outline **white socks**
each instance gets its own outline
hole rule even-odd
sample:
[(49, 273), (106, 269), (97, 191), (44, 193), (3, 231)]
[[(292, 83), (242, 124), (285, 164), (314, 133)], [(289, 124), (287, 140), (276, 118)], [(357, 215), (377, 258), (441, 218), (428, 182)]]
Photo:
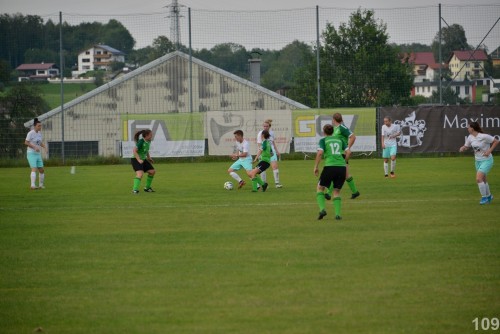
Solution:
[(30, 176), (31, 182), (31, 186), (32, 188), (36, 187), (36, 172), (31, 172)]
[(482, 197), (486, 197), (491, 195), (488, 183), (480, 182), (482, 183), (478, 183), (479, 190), (481, 194)]
[(479, 190), (482, 197), (490, 196), (489, 195), (489, 188), (486, 183), (482, 182), (481, 182), (479, 183), (478, 184)]
[(280, 183), (279, 178), (279, 169), (275, 169), (274, 171), (273, 169), (274, 179), (276, 184), (279, 184)]
[(229, 172), (230, 176), (234, 178), (238, 183), (242, 181), (242, 180), (239, 175), (235, 172), (230, 172), (230, 174)]
[[(30, 177), (31, 183), (31, 187), (34, 188), (36, 187), (36, 172), (31, 172)], [(44, 185), (44, 177), (45, 177), (44, 173), (39, 173), (39, 187), (43, 187)]]
[(261, 171), (260, 176), (264, 183), (268, 182), (267, 181), (267, 176), (265, 171), (263, 172), (262, 173)]
[(389, 166), (388, 163), (384, 162), (384, 174), (387, 175), (388, 175), (388, 170)]
[(391, 160), (391, 172), (395, 173), (393, 172), (395, 172), (396, 160)]

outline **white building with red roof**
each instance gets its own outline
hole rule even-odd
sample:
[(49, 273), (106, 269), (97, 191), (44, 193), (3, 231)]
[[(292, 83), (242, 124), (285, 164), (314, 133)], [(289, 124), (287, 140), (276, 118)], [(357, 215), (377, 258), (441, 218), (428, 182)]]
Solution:
[(462, 81), (468, 79), (468, 80), (484, 78), (484, 69), (485, 63), (488, 59), (487, 55), (484, 50), (480, 49), (476, 50), (453, 51), (448, 60), (448, 64), (451, 74), (452, 80), (457, 81)]
[(45, 63), (41, 63), (23, 64), (17, 67), (16, 70), (20, 72), (19, 81), (28, 80), (46, 80), (49, 78), (53, 78), (59, 76), (59, 69), (55, 63)]

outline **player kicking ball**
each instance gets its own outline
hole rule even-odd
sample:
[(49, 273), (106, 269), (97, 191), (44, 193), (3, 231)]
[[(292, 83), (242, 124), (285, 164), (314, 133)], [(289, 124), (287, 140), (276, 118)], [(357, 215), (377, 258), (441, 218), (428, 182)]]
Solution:
[(260, 161), (256, 167), (252, 170), (250, 176), (252, 180), (252, 191), (257, 193), (259, 184), (262, 188), (262, 191), (265, 192), (268, 187), (268, 183), (262, 180), (262, 179), (259, 175), (269, 168), (271, 160), (272, 152), (271, 148), (272, 146), (270, 139), (270, 134), (268, 130), (263, 130), (261, 133), (261, 144), (258, 152), (254, 160), (254, 162)]

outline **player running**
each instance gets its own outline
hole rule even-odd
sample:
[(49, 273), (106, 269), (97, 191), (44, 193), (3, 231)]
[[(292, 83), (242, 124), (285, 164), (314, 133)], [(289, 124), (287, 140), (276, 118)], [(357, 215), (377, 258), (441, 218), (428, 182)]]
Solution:
[(233, 133), (236, 140), (236, 147), (235, 152), (231, 156), (232, 160), (236, 160), (235, 161), (228, 170), (229, 175), (235, 179), (239, 183), (238, 189), (242, 188), (246, 183), (236, 172), (243, 167), (250, 178), (253, 178), (251, 173), (252, 169), (252, 157), (250, 153), (250, 146), (248, 141), (244, 139), (244, 135), (242, 130), (237, 130)]
[(257, 174), (261, 174), (270, 167), (271, 160), (271, 156), (273, 155), (271, 147), (270, 134), (268, 130), (264, 130), (260, 132), (261, 136), (261, 143), (259, 147), (259, 150), (254, 160), (254, 162), (260, 161), (256, 167), (251, 171), (252, 185), (252, 191), (257, 193), (259, 184), (262, 188), (262, 190), (264, 193), (269, 185)]
[(332, 125), (328, 124), (323, 127), (324, 138), (320, 139), (318, 146), (314, 169), (314, 175), (318, 177), (319, 171), (318, 167), (323, 155), (325, 162), (317, 187), (316, 199), (320, 210), (318, 220), (320, 220), (327, 215), (325, 208), (325, 197), (324, 190), (333, 184), (333, 203), (335, 214), (335, 219), (338, 220), (342, 219), (341, 212), (341, 201), (340, 192), (346, 178), (346, 162), (342, 154), (347, 146), (344, 141), (337, 137), (333, 136), (334, 129)]
[(488, 134), (484, 134), (483, 131), (478, 122), (470, 122), (468, 129), (469, 135), (466, 140), (464, 145), (458, 151), (463, 152), (472, 147), (475, 155), (476, 179), (480, 193), (482, 197), (479, 204), (483, 205), (491, 203), (493, 196), (490, 191), (489, 185), (487, 181), (487, 176), (493, 165), (493, 157), (492, 152), (500, 142), (494, 137)]
[[(352, 192), (351, 199), (354, 199), (360, 196), (360, 193), (357, 189), (353, 177), (349, 173), (349, 160), (351, 153), (351, 148), (354, 144), (356, 137), (352, 131), (347, 127), (343, 123), (343, 119), (341, 113), (334, 113), (332, 122), (334, 127), (334, 131), (333, 136), (340, 139), (344, 142), (346, 146), (345, 151), (343, 151), (343, 156), (346, 162), (346, 181), (348, 185)], [(324, 196), (327, 200), (331, 200), (332, 186), (330, 186)]]

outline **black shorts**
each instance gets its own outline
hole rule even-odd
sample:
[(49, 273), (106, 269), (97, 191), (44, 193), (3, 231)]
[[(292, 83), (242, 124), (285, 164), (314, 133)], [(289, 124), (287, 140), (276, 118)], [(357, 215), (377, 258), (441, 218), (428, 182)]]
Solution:
[(134, 170), (135, 171), (142, 171), (146, 172), (150, 170), (154, 170), (154, 168), (151, 163), (147, 159), (143, 161), (143, 164), (140, 164), (137, 160), (136, 158), (131, 158), (131, 163)]
[(257, 164), (256, 169), (257, 167), (260, 171), (260, 173), (259, 174), (263, 172), (269, 168), (270, 167), (270, 163), (263, 161), (261, 161)]
[(341, 189), (345, 181), (346, 177), (346, 166), (325, 166), (320, 176), (319, 185), (327, 188), (333, 183), (335, 189)]

